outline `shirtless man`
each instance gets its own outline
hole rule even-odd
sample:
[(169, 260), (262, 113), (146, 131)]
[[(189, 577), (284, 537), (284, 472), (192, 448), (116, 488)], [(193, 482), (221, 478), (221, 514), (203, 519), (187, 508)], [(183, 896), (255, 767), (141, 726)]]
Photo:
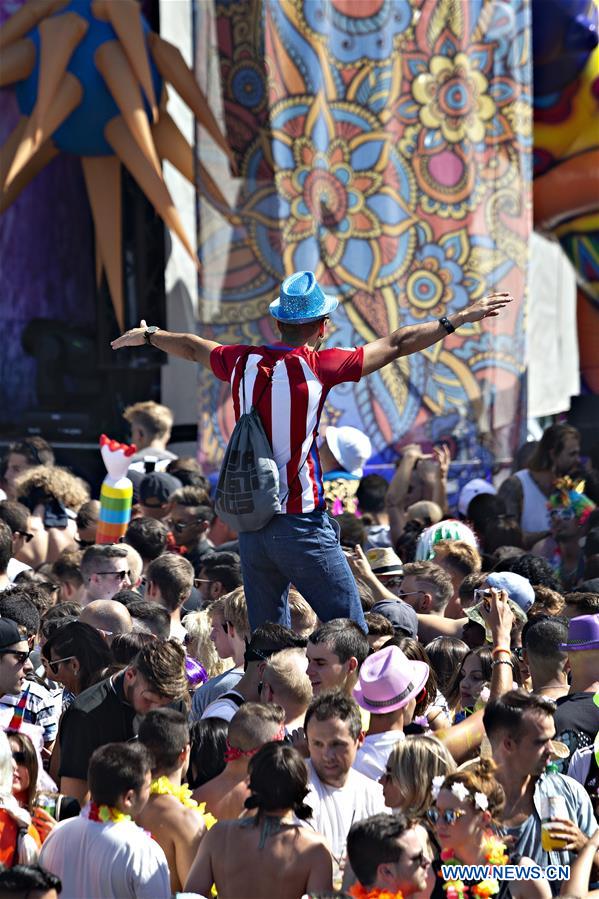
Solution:
[(323, 838), (309, 828), (292, 823), (294, 814), (301, 819), (309, 817), (311, 810), (303, 803), (308, 790), (306, 765), (296, 749), (279, 742), (270, 742), (258, 752), (249, 765), (249, 796), (245, 806), (257, 810), (256, 815), (239, 820), (219, 822), (203, 839), (185, 886), (186, 891), (208, 896), (214, 882), (220, 899), (271, 899), (275, 883), (277, 899), (298, 899), (305, 894), (330, 891), (332, 887), (332, 861), (330, 852)]
[(194, 792), (193, 797), (198, 803), (206, 803), (206, 809), (220, 821), (238, 818), (245, 808), (244, 803), (249, 794), (247, 782), (248, 765), (250, 760), (266, 742), (283, 739), (285, 716), (283, 709), (279, 705), (248, 702), (241, 707), (230, 722), (227, 740), (226, 767), (219, 775), (201, 786)]
[(206, 824), (198, 806), (191, 798), (191, 794), (182, 783), (182, 774), (188, 767), (190, 748), (189, 727), (185, 715), (173, 709), (163, 708), (148, 712), (139, 729), (139, 741), (149, 749), (153, 757), (152, 780), (149, 801), (136, 819), (136, 823), (152, 834), (153, 839), (163, 848), (169, 867), (171, 890), (174, 894), (181, 891), (200, 843), (206, 832)]

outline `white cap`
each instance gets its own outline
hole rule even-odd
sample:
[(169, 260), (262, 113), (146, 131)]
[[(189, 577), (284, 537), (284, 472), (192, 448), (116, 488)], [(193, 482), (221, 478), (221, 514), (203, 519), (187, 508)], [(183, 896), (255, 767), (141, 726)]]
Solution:
[(474, 497), (480, 494), (496, 495), (497, 491), (493, 485), (484, 479), (478, 478), (474, 478), (465, 484), (460, 493), (458, 503), (458, 512), (466, 517), (469, 504)]
[(370, 457), (372, 453), (371, 442), (367, 435), (355, 428), (350, 426), (335, 427), (330, 426), (326, 429), (325, 439), (333, 455), (344, 470), (358, 477), (362, 477), (364, 464)]

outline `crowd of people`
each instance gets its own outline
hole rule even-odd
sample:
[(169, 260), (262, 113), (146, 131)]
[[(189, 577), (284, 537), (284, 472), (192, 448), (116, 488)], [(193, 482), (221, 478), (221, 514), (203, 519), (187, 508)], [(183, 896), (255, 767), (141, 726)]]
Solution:
[(348, 428), (328, 435), (337, 455), (324, 482), (330, 512), (360, 600), (363, 620), (320, 617), (294, 584), (288, 594), (289, 621), (252, 624), (237, 536), (215, 514), (210, 484), (195, 461), (167, 452), (169, 412), (148, 402), (126, 411), (141, 446), (129, 472), (135, 488), (132, 517), (121, 543), (96, 544), (99, 504), (86, 483), (55, 463), (52, 448), (38, 436), (12, 443), (4, 460), (0, 509), (0, 835), (0, 896), (166, 897), (180, 893), (225, 897), (410, 896), (442, 898), (449, 887), (440, 874), (445, 860), (473, 865), (499, 859), (525, 865), (570, 865), (569, 881), (522, 880), (460, 887), (474, 894), (525, 897), (590, 895), (599, 877), (599, 523), (597, 470), (581, 461), (578, 433), (568, 425), (551, 425), (536, 446), (526, 446), (527, 464), (499, 487), (478, 479), (463, 486), (453, 511), (447, 505), (448, 456), (444, 448), (429, 456), (409, 445), (391, 481), (363, 472), (364, 457), (348, 468), (346, 452), (362, 443)]
[[(503, 294), (482, 298), (450, 318), (403, 328), (356, 350), (319, 349), (335, 303), (306, 271), (289, 277), (271, 308), (282, 342), (264, 347), (225, 347), (195, 335), (176, 335), (142, 323), (113, 342), (115, 350), (149, 343), (203, 365), (231, 384), (236, 417), (243, 428), (253, 407), (279, 474), (277, 509), (257, 527), (235, 529), (199, 464), (168, 449), (172, 414), (154, 402), (137, 403), (123, 412), (138, 447), (127, 472), (134, 488), (131, 521), (117, 543), (97, 542), (101, 506), (86, 482), (55, 462), (52, 447), (38, 436), (10, 444), (1, 471), (0, 547), (0, 896), (161, 899), (175, 895), (245, 899), (320, 897), (466, 899), (467, 895), (504, 899), (599, 896), (599, 458), (581, 459), (579, 434), (569, 425), (555, 424), (519, 452), (515, 472), (497, 488), (490, 480), (472, 479), (449, 502), (449, 449), (406, 445), (391, 480), (364, 471), (372, 450), (368, 438), (353, 427), (328, 427), (318, 448), (318, 425), (328, 390), (438, 342), (462, 324), (496, 315), (512, 299)], [(512, 865), (518, 877), (489, 878), (487, 865)], [(247, 474), (255, 460), (249, 451), (236, 474)]]

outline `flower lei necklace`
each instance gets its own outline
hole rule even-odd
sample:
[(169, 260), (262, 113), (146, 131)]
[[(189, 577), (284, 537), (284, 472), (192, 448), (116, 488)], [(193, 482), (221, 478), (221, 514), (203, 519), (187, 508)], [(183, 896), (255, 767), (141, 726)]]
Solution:
[(368, 889), (357, 883), (350, 887), (348, 893), (355, 899), (403, 899), (403, 895), (401, 891), (395, 892), (391, 892), (387, 890), (383, 890), (376, 888)]
[(101, 823), (122, 823), (131, 821), (131, 817), (125, 814), (115, 807), (109, 806), (104, 804), (98, 805), (91, 801), (81, 812), (82, 816), (94, 821)]
[(198, 803), (192, 799), (192, 793), (187, 784), (183, 784), (179, 787), (175, 787), (166, 776), (162, 776), (152, 781), (150, 788), (150, 794), (165, 795), (170, 795), (177, 799), (181, 804), (188, 808), (198, 808)]
[[(465, 899), (469, 890), (472, 895), (485, 899), (499, 892), (500, 886), (497, 880), (489, 878), (469, 887), (460, 880), (446, 880), (443, 885), (448, 899)], [(505, 844), (495, 836), (490, 835), (482, 840), (482, 850), (484, 861), (489, 865), (504, 865), (508, 860)], [(456, 857), (453, 848), (441, 851), (441, 859), (444, 865), (462, 865), (461, 861)]]
[(162, 776), (152, 781), (150, 788), (150, 794), (165, 795), (170, 795), (177, 799), (184, 807), (196, 809), (202, 816), (208, 830), (216, 823), (216, 818), (210, 813), (205, 811), (206, 806), (205, 802), (200, 805), (192, 798), (192, 793), (187, 784), (183, 784), (179, 787), (175, 787), (167, 776)]

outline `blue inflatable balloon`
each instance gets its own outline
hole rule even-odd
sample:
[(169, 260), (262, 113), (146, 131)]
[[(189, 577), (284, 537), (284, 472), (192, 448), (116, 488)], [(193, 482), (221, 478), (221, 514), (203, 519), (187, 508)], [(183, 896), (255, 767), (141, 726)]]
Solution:
[[(104, 128), (109, 121), (121, 113), (95, 64), (95, 53), (100, 46), (108, 41), (119, 40), (111, 24), (96, 19), (91, 12), (91, 0), (71, 0), (58, 16), (73, 11), (90, 23), (86, 34), (76, 48), (66, 69), (78, 79), (83, 89), (83, 97), (80, 103), (53, 135), (53, 141), (59, 149), (76, 155), (87, 156), (113, 155), (113, 151), (104, 136)], [(30, 116), (37, 99), (39, 75), (40, 37), (37, 27), (27, 35), (36, 47), (36, 65), (29, 76), (15, 85), (17, 99), (21, 114)], [(148, 58), (156, 97), (160, 97), (162, 89), (162, 79), (149, 53)], [(146, 35), (151, 29), (142, 15), (142, 27)], [(151, 122), (150, 107), (145, 99), (146, 114)]]

